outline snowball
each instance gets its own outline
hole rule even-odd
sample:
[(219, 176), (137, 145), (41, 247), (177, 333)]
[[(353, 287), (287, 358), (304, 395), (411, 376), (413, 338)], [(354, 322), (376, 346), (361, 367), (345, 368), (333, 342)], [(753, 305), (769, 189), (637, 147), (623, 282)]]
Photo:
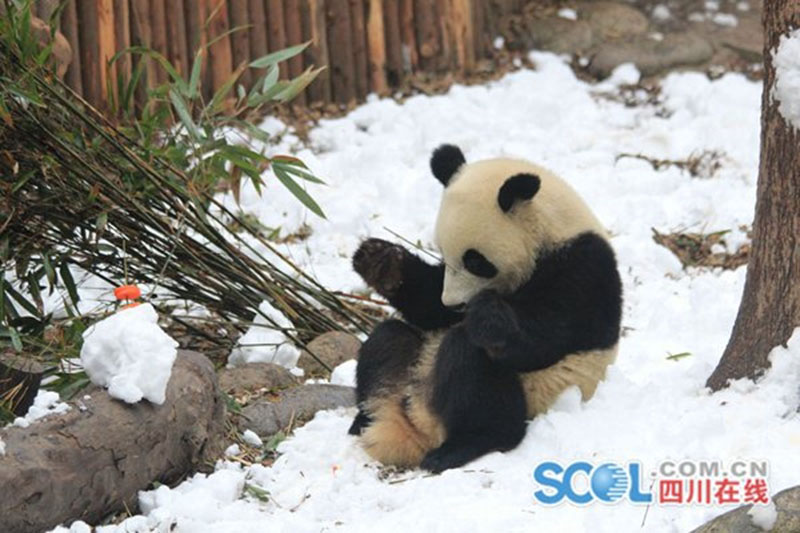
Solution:
[(291, 342), (282, 330), (294, 330), (294, 326), (288, 318), (268, 302), (264, 300), (259, 307), (260, 313), (256, 315), (252, 326), (239, 340), (237, 345), (229, 356), (229, 365), (233, 366), (255, 362), (269, 362), (278, 364), (287, 368), (294, 368), (301, 353)]
[(717, 13), (712, 16), (711, 20), (718, 25), (722, 26), (731, 27), (736, 27), (738, 24), (738, 19), (735, 15), (731, 14), (723, 13)]
[(164, 403), (167, 384), (170, 378), (172, 366), (176, 357), (178, 344), (157, 325), (158, 316), (151, 304), (145, 304), (122, 310), (95, 324), (84, 333), (84, 342), (80, 356), (83, 367), (93, 383), (108, 388), (109, 395), (129, 403), (135, 403), (144, 398), (159, 405)]
[(230, 457), (238, 455), (241, 453), (240, 447), (236, 444), (231, 445), (225, 449), (224, 454), (226, 457)]
[(351, 359), (335, 367), (332, 372), (330, 382), (332, 384), (353, 387), (355, 387), (355, 377), (357, 362), (355, 359)]
[(774, 526), (777, 519), (777, 510), (772, 500), (767, 505), (753, 505), (747, 514), (750, 516), (753, 524), (765, 531), (770, 531)]
[(779, 102), (779, 110), (782, 116), (795, 128), (800, 130), (800, 28), (780, 37), (779, 45), (773, 55), (773, 64), (776, 70), (775, 81), (772, 94), (773, 98)]
[(615, 86), (626, 85), (635, 85), (640, 81), (641, 75), (636, 66), (632, 63), (623, 63), (616, 67), (612, 72), (607, 82)]
[(717, 0), (708, 0), (705, 2), (705, 6), (706, 10), (711, 11), (715, 11), (719, 10), (719, 1)]
[(499, 50), (503, 48), (505, 44), (505, 39), (501, 36), (499, 36), (494, 39), (493, 44), (494, 48), (498, 50)]
[(14, 426), (25, 428), (29, 427), (32, 422), (53, 414), (62, 414), (70, 410), (70, 405), (60, 401), (60, 395), (54, 391), (40, 390), (39, 389), (33, 403), (24, 417), (17, 417), (13, 422)]
[(669, 9), (665, 4), (659, 4), (654, 7), (652, 14), (653, 18), (658, 21), (665, 21), (671, 18), (671, 13)]
[(244, 431), (242, 435), (242, 439), (248, 444), (255, 447), (262, 447), (263, 443), (260, 437), (253, 431), (248, 429)]
[(567, 8), (563, 8), (558, 11), (558, 15), (559, 17), (571, 20), (577, 20), (577, 14), (575, 10), (573, 9)]

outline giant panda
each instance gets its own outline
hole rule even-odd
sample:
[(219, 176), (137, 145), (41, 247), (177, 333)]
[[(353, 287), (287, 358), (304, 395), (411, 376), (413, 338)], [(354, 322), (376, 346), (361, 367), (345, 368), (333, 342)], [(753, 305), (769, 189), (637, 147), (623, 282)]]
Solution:
[(359, 410), (348, 432), (359, 437), (369, 455), (388, 466), (419, 467), (435, 472), (458, 467), (489, 452), (511, 450), (519, 444), (526, 432), (526, 420), (544, 412), (566, 388), (577, 384), (585, 400), (591, 397), (617, 353), (622, 305), (621, 282), (606, 231), (578, 194), (554, 173), (526, 161), (501, 157), (467, 164), (460, 148), (445, 144), (434, 151), (430, 163), (433, 175), (445, 186), (435, 226), (435, 241), (443, 258), (439, 264), (429, 264), (401, 246), (375, 238), (364, 241), (353, 256), (353, 266), (367, 284), (383, 296), (403, 316), (381, 322), (362, 345), (356, 371), (356, 393)]

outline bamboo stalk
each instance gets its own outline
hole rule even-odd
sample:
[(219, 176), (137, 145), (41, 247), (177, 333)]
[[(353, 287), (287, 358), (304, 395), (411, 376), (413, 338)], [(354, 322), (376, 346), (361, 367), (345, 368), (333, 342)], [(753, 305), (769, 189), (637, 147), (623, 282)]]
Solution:
[(368, 6), (367, 25), (367, 46), (370, 89), (380, 95), (384, 95), (388, 93), (388, 88), (385, 71), (386, 57), (383, 16), (383, 7), (382, 0), (369, 0)]

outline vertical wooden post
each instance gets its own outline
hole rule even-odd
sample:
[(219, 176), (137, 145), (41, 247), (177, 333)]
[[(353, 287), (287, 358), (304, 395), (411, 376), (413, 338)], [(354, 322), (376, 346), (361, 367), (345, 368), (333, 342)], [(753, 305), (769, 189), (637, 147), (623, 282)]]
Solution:
[(368, 8), (367, 23), (368, 63), (370, 86), (371, 90), (380, 95), (384, 95), (388, 93), (388, 89), (385, 70), (386, 56), (383, 17), (384, 19), (382, 0), (369, 0)]
[(420, 65), (422, 69), (428, 72), (434, 71), (436, 67), (436, 60), (439, 53), (438, 33), (436, 22), (436, 16), (434, 4), (436, 0), (415, 0), (414, 4), (415, 8), (415, 12), (416, 34), (420, 59)]
[[(207, 33), (203, 30), (208, 12), (208, 0), (188, 0), (184, 2), (184, 17), (186, 25), (187, 51), (189, 64), (191, 65), (189, 72), (191, 72), (196, 55), (200, 49), (204, 49), (207, 42)], [(208, 63), (208, 55), (206, 50), (200, 59), (202, 65), (200, 79), (203, 89), (209, 84), (206, 81), (206, 75)]]
[[(131, 44), (150, 48), (152, 37), (150, 22), (150, 4), (149, 0), (131, 0)], [(152, 61), (142, 56), (133, 57), (133, 63), (134, 67), (138, 66), (140, 61), (145, 61), (147, 66), (143, 74), (142, 81), (136, 91), (136, 100), (140, 108), (146, 100), (146, 90), (155, 86), (156, 82), (156, 77), (154, 65)]]
[(216, 40), (209, 48), (209, 58), (210, 86), (206, 97), (209, 97), (227, 81), (233, 72), (230, 35), (224, 35), (229, 29), (229, 24), (227, 4), (227, 0), (211, 0), (208, 25), (208, 36), (209, 42)]
[[(291, 46), (299, 44), (303, 42), (303, 37), (302, 18), (300, 0), (284, 0), (284, 16), (286, 24), (286, 33), (287, 45)], [(303, 59), (302, 55), (297, 55), (289, 60), (288, 67), (290, 77), (294, 78), (303, 73)], [(293, 103), (300, 106), (305, 105), (306, 100), (304, 91), (296, 97)]]
[(330, 30), (328, 37), (328, 44), (330, 55), (331, 82), (334, 100), (341, 104), (349, 104), (355, 100), (354, 80), (355, 76), (353, 51), (351, 38), (352, 34), (348, 0), (328, 0), (327, 19)]
[[(130, 25), (130, 13), (128, 0), (114, 0), (113, 4), (114, 22), (114, 31), (116, 52), (120, 52), (127, 49), (131, 46)], [(130, 54), (126, 53), (120, 56), (116, 62), (117, 74), (124, 87), (129, 82), (131, 75), (131, 59)]]
[(99, 106), (101, 102), (101, 90), (98, 82), (101, 78), (98, 45), (99, 41), (98, 28), (98, 4), (93, 0), (82, 0), (77, 3), (77, 9), (82, 71), (82, 82), (84, 90), (84, 98), (94, 106)]
[(400, 5), (400, 13), (401, 35), (404, 66), (406, 72), (411, 73), (416, 72), (419, 68), (419, 58), (415, 28), (414, 11), (414, 0), (401, 0)]
[(495, 37), (487, 16), (488, 6), (483, 2), (479, 0), (469, 0), (471, 11), (473, 18), (473, 44), (476, 61), (484, 59), (490, 56), (490, 46)]
[(400, 33), (400, 19), (399, 0), (385, 0), (383, 7), (386, 54), (386, 72), (388, 84), (392, 87), (397, 87), (401, 85), (404, 79), (404, 70), (402, 52), (402, 41)]
[(330, 71), (328, 43), (325, 12), (326, 0), (307, 0), (303, 10), (303, 23), (304, 39), (313, 41), (304, 56), (305, 65), (327, 66), (308, 87), (308, 97), (311, 102), (319, 102), (325, 105), (331, 101)]
[(439, 53), (436, 59), (435, 64), (438, 71), (448, 73), (453, 69), (454, 63), (454, 42), (453, 21), (452, 6), (449, 0), (434, 1), (434, 16), (436, 32), (436, 37), (439, 43)]
[(265, 8), (263, 0), (248, 0), (248, 7), (249, 21), (252, 25), (250, 40), (250, 58), (257, 59), (267, 54), (268, 50), (268, 39), (267, 35), (268, 31), (266, 21)]
[[(51, 16), (59, 5), (59, 0), (38, 0), (34, 2), (35, 8), (34, 13), (41, 19), (49, 24)], [(55, 21), (57, 27), (59, 21)]]
[(81, 55), (82, 55), (80, 45), (76, 0), (68, 0), (61, 16), (61, 24), (62, 32), (69, 43), (72, 50), (72, 59), (65, 76), (65, 80), (68, 86), (72, 88), (78, 95), (83, 95), (82, 80)]
[[(150, 0), (151, 45), (152, 49), (165, 57), (168, 57), (167, 42), (167, 36), (164, 0)], [(168, 80), (168, 74), (160, 65), (155, 64), (155, 72), (158, 86)]]
[[(283, 0), (267, 0), (267, 13), (268, 31), (269, 51), (272, 52), (286, 48), (286, 37), (283, 8)], [(283, 62), (280, 66), (280, 73), (282, 79), (288, 76), (288, 66)]]
[(451, 8), (452, 18), (452, 29), (455, 47), (455, 53), (457, 60), (457, 65), (462, 72), (470, 72), (474, 69), (475, 61), (473, 23), (473, 17), (471, 11), (471, 4), (470, 0), (450, 0), (452, 4)]
[(357, 98), (363, 100), (369, 91), (369, 84), (367, 58), (366, 26), (365, 17), (365, 4), (364, 0), (350, 0), (351, 29), (353, 56), (355, 75), (355, 89)]
[[(178, 72), (187, 80), (191, 68), (187, 45), (186, 22), (184, 14), (184, 0), (166, 0), (167, 34), (167, 40), (168, 56), (170, 61)], [(192, 4), (195, 0), (187, 0)]]
[(108, 110), (116, 100), (116, 65), (108, 65), (115, 53), (116, 45), (114, 26), (114, 8), (112, 0), (96, 0), (97, 7), (98, 41), (98, 57), (100, 76), (95, 82), (100, 84), (100, 96), (104, 110)]
[[(250, 35), (252, 32), (252, 28), (246, 28), (250, 24), (249, 13), (248, 0), (230, 0), (229, 5), (229, 11), (230, 21), (232, 28), (242, 28), (235, 31), (231, 34), (232, 50), (232, 59), (234, 68), (238, 68), (241, 64), (250, 62)], [(251, 85), (251, 73), (248, 68), (241, 75), (238, 82), (249, 88)]]

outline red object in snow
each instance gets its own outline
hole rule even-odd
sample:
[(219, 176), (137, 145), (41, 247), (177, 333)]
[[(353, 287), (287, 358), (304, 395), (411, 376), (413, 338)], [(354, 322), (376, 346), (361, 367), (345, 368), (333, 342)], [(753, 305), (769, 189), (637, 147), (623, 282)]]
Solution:
[(124, 285), (118, 287), (114, 289), (114, 294), (117, 300), (133, 300), (137, 299), (141, 297), (141, 290), (135, 285)]

